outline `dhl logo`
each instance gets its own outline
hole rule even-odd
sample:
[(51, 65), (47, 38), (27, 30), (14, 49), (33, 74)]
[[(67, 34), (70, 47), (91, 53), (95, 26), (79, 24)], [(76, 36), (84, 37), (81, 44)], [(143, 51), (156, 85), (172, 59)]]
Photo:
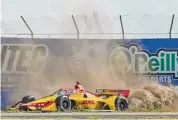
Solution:
[(94, 104), (94, 100), (83, 100), (82, 104)]

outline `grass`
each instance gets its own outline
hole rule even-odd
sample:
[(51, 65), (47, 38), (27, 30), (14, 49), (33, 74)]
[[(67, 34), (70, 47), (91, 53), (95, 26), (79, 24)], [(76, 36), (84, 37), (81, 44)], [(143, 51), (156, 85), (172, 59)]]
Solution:
[[(161, 120), (161, 119), (164, 120), (162, 119), (167, 120), (174, 120), (172, 119), (176, 120), (175, 119), (177, 120), (178, 118), (178, 117), (173, 117), (175, 116), (171, 117), (122, 117), (112, 118), (108, 118), (94, 117), (93, 116), (85, 118), (85, 120), (137, 120), (135, 119), (140, 120), (152, 119), (156, 120), (154, 119)], [(1, 120), (25, 120), (23, 119), (28, 120), (80, 120), (75, 118), (69, 117), (54, 118), (46, 118), (42, 117), (40, 118), (1, 118)], [(81, 120), (81, 118), (79, 119)]]
[[(143, 108), (135, 109), (130, 108), (126, 111), (123, 112), (178, 112), (178, 110), (173, 109), (169, 108), (157, 108), (147, 109)], [(1, 111), (1, 113), (27, 113), (25, 111), (21, 112), (17, 110), (13, 110), (15, 111)], [(70, 111), (73, 112), (92, 112), (94, 111), (86, 110), (82, 110), (78, 111)], [(41, 113), (41, 111), (28, 111), (28, 113)], [(95, 111), (98, 112), (102, 112), (100, 111)]]
[[(128, 119), (126, 120), (130, 119), (128, 120), (135, 119), (141, 119), (139, 120), (144, 119), (142, 120), (149, 119), (165, 119), (169, 120), (174, 119), (178, 119), (178, 117), (174, 116), (166, 117), (167, 116), (153, 117), (139, 117), (125, 116), (113, 118), (105, 118), (93, 116), (91, 116), (84, 119), (89, 120), (112, 120), (110, 119), (115, 120), (121, 119), (123, 120)], [(178, 112), (177, 110), (174, 110), (166, 108), (149, 109), (142, 109), (144, 108), (137, 109), (133, 109), (131, 108), (127, 111), (124, 112)], [(24, 118), (26, 120), (78, 120), (71, 117), (52, 118), (42, 117), (40, 118)], [(23, 120), (23, 118), (1, 118), (3, 120)], [(3, 113), (17, 113), (20, 111), (0, 111)], [(92, 112), (90, 111), (77, 111), (80, 112)], [(34, 112), (30, 111), (27, 113), (34, 113)], [(22, 112), (20, 112), (20, 113), (24, 113)], [(24, 112), (25, 113), (26, 113), (28, 112)], [(38, 112), (35, 112), (35, 114), (36, 113)]]
[(128, 111), (129, 112), (178, 112), (178, 109), (174, 109), (166, 107), (164, 108), (144, 108), (134, 109), (130, 108)]

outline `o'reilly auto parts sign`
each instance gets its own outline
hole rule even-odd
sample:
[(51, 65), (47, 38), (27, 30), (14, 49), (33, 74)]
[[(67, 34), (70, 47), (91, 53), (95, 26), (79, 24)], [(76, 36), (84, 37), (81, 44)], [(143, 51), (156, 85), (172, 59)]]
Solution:
[[(123, 55), (122, 57), (126, 57), (126, 65), (132, 65), (133, 70), (132, 68), (133, 73), (138, 74), (136, 75), (141, 74), (142, 76), (141, 78), (144, 80), (153, 80), (158, 81), (161, 83), (173, 83), (174, 85), (174, 81), (178, 80), (178, 48), (164, 48), (164, 46), (159, 48), (153, 53), (152, 53), (148, 50), (154, 47), (150, 45), (148, 49), (142, 48), (139, 45), (139, 44), (134, 43), (133, 45), (132, 43), (128, 45), (117, 45), (110, 50), (109, 55), (109, 65), (112, 66), (112, 62), (113, 63), (111, 58), (115, 57), (115, 53), (119, 51), (121, 53), (122, 51)], [(172, 41), (171, 39), (169, 44), (171, 47), (171, 41)], [(152, 40), (152, 42), (154, 46), (154, 42)]]

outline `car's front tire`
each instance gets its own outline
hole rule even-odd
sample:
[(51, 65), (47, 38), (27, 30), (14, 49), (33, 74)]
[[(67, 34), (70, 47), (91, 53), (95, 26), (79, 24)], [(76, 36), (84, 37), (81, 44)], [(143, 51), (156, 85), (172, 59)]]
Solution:
[(55, 103), (56, 101), (56, 106), (59, 111), (70, 111), (72, 109), (72, 105), (70, 99), (66, 96), (60, 96), (56, 98)]
[[(35, 101), (35, 97), (30, 95), (26, 95), (28, 96), (24, 96), (22, 99), (22, 103), (28, 103), (34, 101)], [(19, 110), (23, 111), (27, 111), (31, 110), (27, 107), (29, 106), (23, 106), (19, 108)]]
[(26, 95), (28, 96), (24, 96), (22, 99), (22, 103), (28, 103), (34, 101), (35, 101), (35, 97), (30, 95)]

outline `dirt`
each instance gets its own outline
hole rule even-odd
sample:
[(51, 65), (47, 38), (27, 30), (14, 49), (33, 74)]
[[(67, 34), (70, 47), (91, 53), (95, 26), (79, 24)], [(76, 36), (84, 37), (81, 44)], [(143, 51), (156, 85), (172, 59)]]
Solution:
[(151, 83), (153, 84), (144, 85), (146, 86), (141, 86), (137, 88), (133, 88), (133, 90), (131, 90), (131, 92), (128, 98), (130, 105), (131, 108), (134, 109), (138, 109), (136, 110), (143, 109), (163, 109), (167, 110), (165, 109), (170, 110), (170, 109), (174, 111), (174, 110), (178, 110), (178, 108), (177, 104), (176, 104), (178, 100), (177, 91), (174, 90), (174, 87), (170, 86), (164, 86), (157, 83)]

